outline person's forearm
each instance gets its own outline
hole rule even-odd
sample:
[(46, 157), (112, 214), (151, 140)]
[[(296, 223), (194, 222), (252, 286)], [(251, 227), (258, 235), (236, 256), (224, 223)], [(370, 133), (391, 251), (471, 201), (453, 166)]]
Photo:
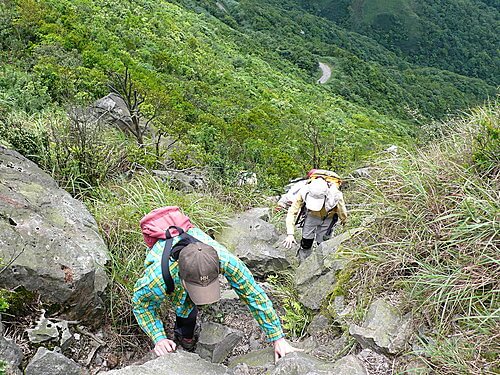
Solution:
[(343, 199), (342, 199), (338, 202), (337, 207), (337, 213), (341, 222), (344, 223), (346, 222), (347, 218), (347, 211), (345, 203)]
[(293, 235), (295, 231), (295, 222), (298, 214), (299, 214), (303, 201), (300, 196), (299, 196), (295, 202), (291, 205), (287, 212), (286, 221), (286, 226), (287, 234), (289, 235)]
[(151, 339), (155, 344), (159, 341), (163, 339), (167, 338), (162, 321), (156, 317), (157, 313), (146, 309), (140, 308), (134, 308), (133, 312), (140, 327)]

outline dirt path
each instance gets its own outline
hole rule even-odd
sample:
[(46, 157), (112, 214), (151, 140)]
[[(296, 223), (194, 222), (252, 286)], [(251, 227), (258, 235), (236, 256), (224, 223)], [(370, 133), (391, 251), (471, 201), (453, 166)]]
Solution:
[(330, 79), (331, 75), (331, 68), (327, 64), (320, 62), (319, 61), (319, 66), (322, 71), (322, 76), (318, 79), (317, 83), (322, 84), (324, 84)]

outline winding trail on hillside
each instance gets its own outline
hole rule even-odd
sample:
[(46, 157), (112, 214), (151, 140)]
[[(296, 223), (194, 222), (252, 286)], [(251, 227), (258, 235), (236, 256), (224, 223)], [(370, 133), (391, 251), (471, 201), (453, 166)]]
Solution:
[(317, 83), (322, 84), (324, 84), (330, 79), (331, 75), (331, 70), (330, 66), (325, 63), (319, 62), (319, 67), (322, 71), (322, 76), (318, 79)]

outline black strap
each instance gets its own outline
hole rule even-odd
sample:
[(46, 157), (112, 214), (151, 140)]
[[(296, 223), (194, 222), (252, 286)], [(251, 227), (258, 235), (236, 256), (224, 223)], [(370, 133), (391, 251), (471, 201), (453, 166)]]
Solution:
[(332, 233), (334, 225), (337, 223), (338, 219), (338, 215), (339, 214), (335, 213), (332, 218), (332, 220), (325, 233), (326, 234), (324, 235), (329, 237)]
[[(165, 231), (166, 237), (164, 249), (162, 254), (161, 265), (162, 275), (166, 288), (166, 293), (170, 294), (175, 290), (175, 285), (170, 273), (169, 266), (170, 258), (177, 262), (180, 252), (188, 243), (201, 242), (187, 233), (185, 233), (183, 229), (176, 226), (171, 226)], [(173, 247), (173, 238), (170, 232), (172, 228), (176, 229), (179, 234), (177, 235), (180, 237), (178, 242)]]
[(173, 280), (170, 274), (169, 267), (169, 260), (172, 250), (173, 238), (170, 231), (172, 229), (176, 229), (181, 236), (184, 232), (183, 229), (176, 226), (170, 226), (165, 232), (165, 237), (166, 237), (164, 249), (162, 254), (161, 265), (162, 275), (166, 286), (166, 290), (167, 294), (172, 293), (175, 287)]

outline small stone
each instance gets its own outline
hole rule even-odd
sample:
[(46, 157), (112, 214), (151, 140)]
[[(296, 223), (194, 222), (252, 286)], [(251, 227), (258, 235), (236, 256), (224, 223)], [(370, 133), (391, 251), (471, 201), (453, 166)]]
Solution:
[(408, 340), (412, 333), (411, 328), (411, 318), (409, 315), (402, 317), (398, 310), (383, 300), (379, 299), (371, 304), (362, 327), (352, 324), (349, 329), (350, 334), (356, 339), (363, 348), (369, 348), (382, 354), (396, 354), (403, 350)]
[(106, 357), (106, 361), (108, 368), (112, 369), (116, 367), (119, 363), (119, 358), (114, 354), (110, 354)]
[(362, 362), (357, 358), (353, 355), (348, 355), (335, 362), (332, 374), (341, 375), (368, 375), (368, 374)]
[(34, 329), (27, 329), (29, 339), (31, 343), (36, 344), (55, 339), (59, 339), (59, 332), (57, 328), (57, 325), (49, 320), (42, 314), (42, 315), (37, 325)]

